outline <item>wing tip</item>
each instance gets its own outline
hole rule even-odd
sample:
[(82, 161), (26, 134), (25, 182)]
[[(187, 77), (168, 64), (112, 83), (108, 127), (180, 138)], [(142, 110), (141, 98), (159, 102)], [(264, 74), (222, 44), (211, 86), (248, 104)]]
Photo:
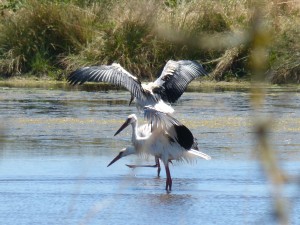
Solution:
[(88, 69), (92, 67), (86, 66), (85, 67), (81, 67), (71, 72), (67, 77), (67, 81), (69, 84), (74, 86), (78, 84), (80, 85), (84, 83), (86, 80), (87, 79), (82, 79), (83, 73)]
[(188, 151), (190, 153), (196, 156), (198, 156), (205, 159), (206, 160), (211, 160), (212, 158), (212, 157), (200, 151), (199, 151), (192, 149)]

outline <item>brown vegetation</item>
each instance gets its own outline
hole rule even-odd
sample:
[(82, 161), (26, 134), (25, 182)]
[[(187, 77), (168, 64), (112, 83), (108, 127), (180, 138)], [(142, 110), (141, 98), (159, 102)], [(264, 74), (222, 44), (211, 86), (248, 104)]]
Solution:
[[(156, 0), (104, 1), (94, 1), (90, 3), (83, 1), (50, 1), (25, 0), (21, 1), (2, 1), (0, 25), (0, 71), (2, 77), (25, 73), (49, 75), (56, 79), (61, 79), (72, 70), (84, 65), (103, 64), (118, 62), (132, 72), (145, 79), (151, 78), (156, 75), (157, 70), (169, 59), (192, 59), (203, 63), (205, 67), (211, 74), (213, 79), (222, 80), (246, 78), (250, 77), (248, 57), (251, 51), (249, 44), (254, 11), (254, 1), (248, 0), (239, 1), (235, 0), (225, 1), (221, 0), (207, 1), (202, 0), (180, 1), (170, 0), (160, 1)], [(287, 1), (258, 1), (262, 10), (263, 28), (269, 31), (268, 71), (264, 76), (273, 83), (299, 83), (300, 79), (299, 70), (300, 57), (299, 34), (300, 20), (299, 16), (300, 8), (299, 2), (295, 0)]]

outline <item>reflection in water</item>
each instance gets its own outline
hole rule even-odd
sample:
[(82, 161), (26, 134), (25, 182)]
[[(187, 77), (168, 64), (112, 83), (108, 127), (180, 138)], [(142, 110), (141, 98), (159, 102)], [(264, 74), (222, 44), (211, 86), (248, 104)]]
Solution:
[(4, 125), (2, 124), (0, 124), (0, 156), (1, 158), (3, 153), (4, 147), (4, 145), (6, 141), (5, 138), (6, 129)]
[[(154, 208), (157, 204), (163, 205), (161, 206), (163, 207), (167, 207), (171, 205), (177, 205), (181, 206), (185, 208), (184, 206), (191, 205), (191, 203), (190, 201), (192, 200), (193, 196), (188, 194), (170, 194), (164, 193), (166, 194), (154, 195), (156, 196), (151, 196), (151, 201), (150, 201)], [(176, 212), (173, 213), (176, 214)]]
[[(0, 162), (0, 220), (7, 225), (15, 224), (149, 224), (249, 224), (269, 222), (272, 210), (268, 187), (252, 151), (253, 147), (250, 116), (249, 97), (247, 91), (239, 92), (228, 91), (218, 92), (186, 92), (175, 106), (176, 117), (189, 127), (198, 139), (201, 151), (208, 153), (213, 159), (209, 162), (201, 160), (191, 165), (175, 162), (172, 167), (173, 183), (173, 191), (169, 194), (164, 192), (165, 176), (163, 172), (160, 179), (156, 177), (156, 170), (149, 168), (134, 170), (129, 169), (124, 165), (140, 162), (137, 157), (127, 157), (110, 167), (106, 167), (113, 157), (124, 147), (130, 145), (130, 128), (117, 137), (112, 136), (129, 114), (134, 113), (141, 117), (134, 106), (128, 106), (129, 96), (127, 92), (112, 90), (95, 91), (95, 86), (89, 86), (89, 90), (83, 90), (87, 85), (73, 89), (67, 86), (52, 89), (42, 88), (0, 88), (0, 148), (3, 152)], [(300, 102), (299, 93), (293, 92), (286, 95), (284, 91), (268, 92), (264, 112), (271, 112), (276, 120), (271, 138), (284, 164), (290, 174), (298, 174), (300, 169), (300, 140), (299, 136), (300, 120)], [(299, 190), (295, 185), (289, 184), (284, 194), (291, 199), (299, 199)], [(300, 208), (298, 201), (294, 201), (291, 222), (295, 224), (300, 223), (297, 214)], [(144, 160), (148, 163), (152, 163), (150, 158)]]

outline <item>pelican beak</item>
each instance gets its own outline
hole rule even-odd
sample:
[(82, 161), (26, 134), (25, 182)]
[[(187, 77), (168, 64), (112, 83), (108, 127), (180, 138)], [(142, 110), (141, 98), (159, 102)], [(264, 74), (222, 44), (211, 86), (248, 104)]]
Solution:
[(123, 152), (121, 152), (106, 166), (108, 167), (117, 161), (121, 158), (122, 158)]
[(125, 122), (118, 130), (114, 135), (115, 136), (118, 134), (130, 124), (130, 120), (128, 118)]
[(130, 98), (129, 106), (130, 106), (135, 97), (132, 95), (131, 96), (131, 100)]

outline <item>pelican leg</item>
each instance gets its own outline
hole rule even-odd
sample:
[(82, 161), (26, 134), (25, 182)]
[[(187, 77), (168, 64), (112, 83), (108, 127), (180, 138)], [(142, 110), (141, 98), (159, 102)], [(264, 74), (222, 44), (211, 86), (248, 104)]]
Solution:
[(167, 178), (166, 179), (166, 191), (170, 192), (172, 187), (172, 180), (168, 164), (168, 162), (165, 166), (166, 174)]
[(128, 167), (133, 169), (139, 167), (147, 167), (156, 168), (157, 166), (158, 170), (157, 168), (157, 174), (159, 178), (161, 169), (160, 165), (159, 158), (157, 157), (155, 157), (155, 160), (156, 164), (154, 165), (130, 165), (126, 164), (127, 167), (128, 165)]
[(156, 155), (155, 157), (155, 161), (158, 168), (157, 171), (157, 176), (160, 177), (160, 173), (161, 169), (159, 159)]
[(129, 103), (129, 107), (130, 106), (135, 97), (133, 96), (135, 95), (131, 94), (131, 98)]
[(128, 167), (133, 169), (139, 167), (148, 167), (155, 168), (159, 166), (155, 164), (156, 165), (134, 165), (126, 164), (127, 167), (128, 165)]

